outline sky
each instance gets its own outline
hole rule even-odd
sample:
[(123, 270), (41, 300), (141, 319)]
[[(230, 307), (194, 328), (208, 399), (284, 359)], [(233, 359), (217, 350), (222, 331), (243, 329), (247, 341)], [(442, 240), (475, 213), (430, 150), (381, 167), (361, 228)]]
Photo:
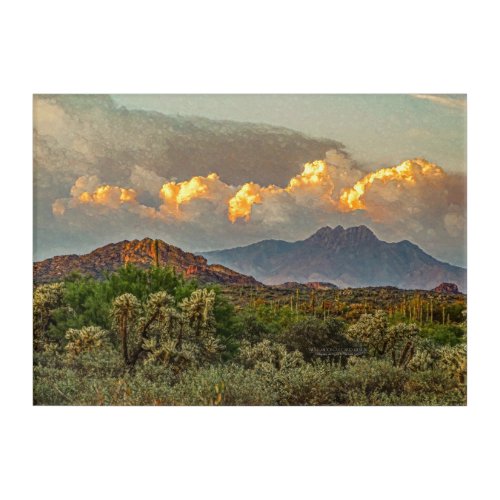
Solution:
[(197, 252), (247, 245), (265, 239), (303, 240), (322, 227), (367, 225), (385, 242), (409, 240), (440, 260), (465, 267), (466, 258), (466, 98), (462, 95), (414, 95), (79, 95), (34, 96), (34, 260), (65, 254), (82, 254), (109, 243), (148, 237), (161, 239), (186, 251)]
[(263, 123), (291, 128), (313, 136), (335, 139), (345, 144), (352, 156), (360, 163), (373, 166), (395, 164), (405, 159), (421, 156), (451, 172), (466, 172), (466, 97), (462, 95), (424, 95), (420, 94), (406, 95), (391, 94), (305, 95), (222, 95), (113, 95), (116, 102), (129, 108), (151, 110), (172, 114), (202, 116), (210, 118)]

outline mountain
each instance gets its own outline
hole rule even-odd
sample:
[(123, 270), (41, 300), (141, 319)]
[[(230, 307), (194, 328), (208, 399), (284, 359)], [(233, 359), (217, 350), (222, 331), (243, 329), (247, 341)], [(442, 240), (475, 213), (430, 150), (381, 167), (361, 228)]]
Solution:
[(102, 278), (105, 272), (115, 271), (126, 263), (130, 263), (141, 268), (148, 268), (155, 264), (172, 266), (175, 270), (190, 278), (196, 278), (201, 282), (244, 285), (260, 285), (253, 277), (243, 275), (221, 265), (208, 265), (205, 258), (181, 250), (160, 240), (146, 238), (142, 240), (125, 241), (109, 244), (84, 255), (70, 255), (58, 256), (34, 263), (33, 270), (34, 283), (42, 283), (58, 281), (73, 271), (77, 271), (98, 278)]
[(328, 226), (322, 228), (305, 240), (293, 242), (274, 240), (266, 240), (248, 246), (203, 253), (209, 263), (219, 263), (246, 274), (251, 274), (264, 283), (274, 285), (286, 282), (297, 282), (304, 283), (314, 281), (330, 282), (342, 287), (391, 286), (407, 289), (431, 289), (443, 282), (455, 283), (461, 290), (466, 291), (466, 270), (462, 268), (439, 261), (426, 253), (416, 245), (406, 240), (395, 243), (389, 243), (378, 239), (372, 231), (365, 226), (352, 227), (345, 229), (341, 226), (333, 228)]

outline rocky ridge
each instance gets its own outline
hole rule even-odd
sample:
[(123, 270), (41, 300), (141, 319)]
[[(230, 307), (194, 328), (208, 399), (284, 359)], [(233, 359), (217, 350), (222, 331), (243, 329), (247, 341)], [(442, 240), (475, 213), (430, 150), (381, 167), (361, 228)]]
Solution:
[(204, 257), (184, 251), (161, 240), (146, 238), (142, 240), (123, 241), (118, 243), (112, 243), (97, 249), (88, 254), (82, 255), (70, 255), (56, 256), (33, 264), (33, 278), (35, 283), (43, 283), (59, 281), (74, 271), (99, 279), (103, 277), (105, 272), (112, 272), (129, 263), (141, 268), (146, 269), (154, 265), (170, 266), (187, 278), (195, 278), (204, 283), (213, 283), (247, 285), (256, 285), (260, 284), (253, 277), (244, 275), (218, 264), (209, 265)]

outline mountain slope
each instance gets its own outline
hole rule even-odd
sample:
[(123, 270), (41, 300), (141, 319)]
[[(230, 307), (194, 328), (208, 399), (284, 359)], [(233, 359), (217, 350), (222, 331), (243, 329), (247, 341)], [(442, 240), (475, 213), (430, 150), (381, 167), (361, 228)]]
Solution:
[(146, 238), (142, 240), (124, 241), (107, 245), (84, 255), (70, 255), (58, 256), (34, 263), (33, 268), (34, 283), (41, 283), (57, 281), (74, 271), (100, 278), (107, 272), (113, 272), (128, 262), (140, 268), (148, 268), (155, 264), (170, 266), (187, 277), (197, 278), (200, 282), (246, 285), (255, 285), (259, 284), (253, 277), (243, 275), (221, 265), (208, 265), (205, 258), (181, 250), (160, 240)]
[(406, 240), (395, 243), (389, 243), (378, 239), (372, 231), (365, 226), (354, 227), (345, 229), (341, 226), (333, 228), (327, 226), (322, 228), (305, 240), (292, 243), (274, 240), (267, 240), (244, 247), (203, 253), (209, 262), (222, 264), (244, 273), (251, 274), (266, 284), (277, 284), (290, 281), (305, 282), (315, 281), (332, 282), (339, 286), (348, 287), (381, 286), (395, 286), (408, 289), (430, 289), (444, 282), (456, 283), (462, 291), (466, 289), (466, 270), (437, 260), (423, 251), (417, 246)]

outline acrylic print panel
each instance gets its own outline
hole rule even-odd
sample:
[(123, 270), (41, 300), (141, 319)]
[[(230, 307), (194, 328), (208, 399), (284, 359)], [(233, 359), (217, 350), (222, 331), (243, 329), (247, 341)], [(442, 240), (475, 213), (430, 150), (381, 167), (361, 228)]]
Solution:
[(462, 95), (34, 95), (34, 405), (466, 405), (466, 97)]

